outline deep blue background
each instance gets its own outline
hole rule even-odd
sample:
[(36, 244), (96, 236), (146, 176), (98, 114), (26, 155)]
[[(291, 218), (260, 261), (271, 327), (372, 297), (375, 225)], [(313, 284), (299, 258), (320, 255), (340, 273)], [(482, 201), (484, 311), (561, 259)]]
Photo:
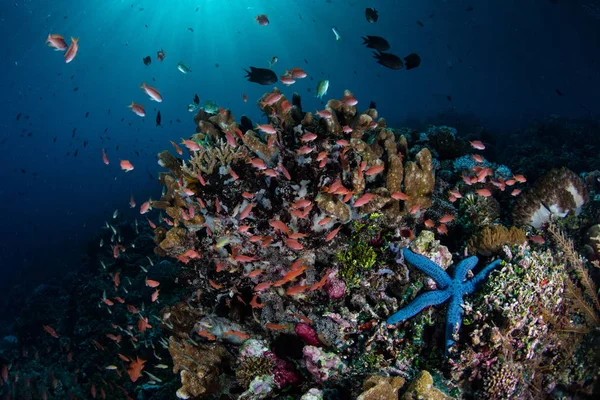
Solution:
[[(254, 101), (270, 88), (246, 82), (243, 69), (251, 65), (263, 68), (275, 54), (280, 59), (274, 69), (280, 76), (286, 68), (303, 67), (314, 80), (304, 79), (289, 88), (277, 84), (290, 98), (293, 90), (302, 94), (305, 111), (322, 106), (313, 96), (317, 81), (327, 77), (331, 82), (328, 98), (341, 97), (344, 89), (351, 89), (364, 108), (373, 99), (390, 126), (405, 119), (428, 117), (452, 108), (459, 113), (474, 114), (496, 131), (506, 132), (531, 120), (554, 114), (577, 117), (597, 113), (600, 101), (598, 5), (591, 1), (506, 0), (481, 1), (401, 0), (374, 1), (320, 0), (239, 1), (229, 0), (128, 1), (106, 0), (64, 1), (0, 1), (0, 31), (3, 42), (0, 79), (2, 115), (0, 136), (1, 168), (0, 310), (11, 311), (4, 308), (38, 284), (63, 277), (76, 268), (88, 242), (117, 208), (127, 218), (140, 217), (137, 210), (127, 209), (131, 192), (139, 205), (150, 196), (159, 197), (160, 187), (149, 178), (158, 172), (155, 154), (194, 131), (192, 115), (186, 109), (194, 94), (232, 109), (237, 118), (245, 113), (257, 121), (260, 115)], [(403, 56), (417, 51), (424, 61), (419, 69), (394, 71), (378, 66), (359, 36), (368, 34), (385, 36), (392, 46), (390, 52)], [(65, 64), (62, 55), (43, 44), (49, 32), (80, 38), (80, 50), (73, 63)], [(158, 88), (164, 96), (163, 104), (152, 103), (139, 87), (143, 81)], [(139, 118), (126, 107), (133, 100), (146, 106), (147, 118)], [(368, 24), (364, 15), (365, 7), (376, 7), (381, 15), (377, 24)], [(130, 159), (136, 169), (128, 175), (118, 168), (118, 159)], [(258, 13), (267, 13), (272, 24), (261, 28), (253, 19)], [(183, 61), (194, 71), (186, 77), (176, 69), (177, 61)], [(161, 109), (164, 127), (155, 127), (154, 120), (157, 109)], [(112, 164), (105, 166), (101, 159), (101, 147), (105, 147)], [(156, 61), (156, 51), (162, 48), (168, 53), (164, 63)], [(336, 43), (330, 26), (336, 25), (343, 38)], [(150, 54), (153, 64), (145, 67), (141, 58)], [(242, 91), (248, 93), (249, 103), (242, 102)], [(556, 88), (566, 95), (559, 98)]]

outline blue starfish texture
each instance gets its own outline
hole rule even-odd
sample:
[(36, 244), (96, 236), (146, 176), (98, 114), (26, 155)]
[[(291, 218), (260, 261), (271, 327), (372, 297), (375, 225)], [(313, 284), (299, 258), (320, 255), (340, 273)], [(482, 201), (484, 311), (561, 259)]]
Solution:
[(438, 286), (437, 290), (426, 292), (416, 297), (412, 302), (389, 317), (386, 322), (391, 325), (412, 317), (427, 307), (441, 304), (449, 300), (449, 304), (446, 319), (445, 342), (447, 356), (449, 347), (454, 343), (453, 336), (459, 330), (462, 323), (464, 296), (473, 293), (477, 288), (487, 277), (491, 271), (501, 264), (500, 259), (490, 263), (471, 279), (465, 281), (468, 271), (473, 269), (478, 264), (478, 258), (474, 256), (461, 260), (454, 269), (454, 278), (450, 277), (446, 271), (426, 257), (415, 253), (407, 249), (403, 249), (403, 258), (409, 264), (430, 276)]

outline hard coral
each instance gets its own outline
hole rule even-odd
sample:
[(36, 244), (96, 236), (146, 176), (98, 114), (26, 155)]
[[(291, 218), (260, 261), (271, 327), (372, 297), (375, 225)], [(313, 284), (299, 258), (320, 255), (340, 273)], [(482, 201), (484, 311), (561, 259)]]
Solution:
[(412, 381), (407, 390), (402, 397), (402, 400), (420, 400), (424, 399), (431, 400), (446, 400), (453, 399), (440, 391), (433, 386), (433, 379), (431, 375), (428, 371), (423, 370), (416, 379)]
[(536, 228), (540, 228), (549, 221), (552, 215), (559, 217), (564, 217), (569, 213), (577, 215), (581, 212), (582, 206), (588, 201), (588, 192), (581, 178), (573, 172), (565, 168), (553, 169), (537, 180), (532, 189), (523, 192), (518, 198), (513, 210), (513, 220), (515, 224), (522, 225), (530, 225)]
[(527, 240), (525, 233), (522, 229), (516, 227), (512, 227), (509, 229), (501, 225), (493, 225), (485, 227), (477, 234), (472, 237), (468, 243), (468, 250), (471, 254), (476, 253), (485, 256), (497, 255), (503, 247), (505, 245), (513, 246), (525, 243)]
[(233, 363), (233, 358), (227, 350), (222, 345), (214, 343), (209, 345), (203, 344), (196, 346), (184, 341), (179, 342), (172, 336), (169, 341), (169, 351), (173, 360), (174, 365), (173, 372), (180, 374), (182, 387), (176, 391), (177, 397), (181, 399), (188, 399), (215, 393), (219, 391), (219, 377), (223, 369), (228, 367)]

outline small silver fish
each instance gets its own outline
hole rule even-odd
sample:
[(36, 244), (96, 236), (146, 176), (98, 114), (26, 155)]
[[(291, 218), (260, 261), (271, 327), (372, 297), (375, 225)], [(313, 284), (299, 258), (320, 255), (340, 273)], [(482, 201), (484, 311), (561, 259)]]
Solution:
[(100, 262), (102, 267), (104, 268), (102, 269), (106, 269), (106, 266), (102, 260)]
[(151, 266), (154, 266), (154, 264), (152, 260), (148, 255), (147, 258), (149, 261)]
[(146, 273), (149, 271), (141, 265), (138, 266), (143, 270), (141, 271), (144, 271)]
[(110, 226), (110, 227), (115, 235), (117, 234), (117, 231), (115, 227), (111, 225)]
[(104, 241), (102, 237), (99, 244), (99, 247), (103, 247), (104, 243)]
[(112, 218), (113, 216), (113, 220), (114, 219), (118, 217), (118, 209), (116, 209), (113, 213)]

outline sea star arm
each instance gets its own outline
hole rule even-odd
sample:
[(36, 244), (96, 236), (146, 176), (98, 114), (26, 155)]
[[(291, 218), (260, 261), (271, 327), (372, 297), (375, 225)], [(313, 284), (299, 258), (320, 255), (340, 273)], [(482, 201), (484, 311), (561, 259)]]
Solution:
[(476, 275), (474, 277), (463, 284), (464, 289), (466, 294), (470, 294), (474, 292), (477, 288), (487, 277), (490, 273), (492, 271), (501, 264), (501, 260), (496, 260), (488, 265)]
[(387, 324), (391, 325), (409, 318), (417, 314), (426, 307), (438, 305), (446, 301), (450, 296), (450, 292), (443, 290), (432, 291), (426, 292), (418, 296), (409, 304), (392, 315), (387, 320)]
[(462, 283), (465, 279), (469, 270), (473, 270), (476, 266), (478, 262), (478, 258), (475, 256), (471, 256), (459, 262), (454, 271), (454, 280)]
[(403, 251), (404, 258), (409, 264), (430, 276), (438, 285), (442, 289), (450, 285), (452, 281), (450, 277), (442, 268), (426, 257), (415, 253), (406, 248)]
[(458, 332), (461, 326), (463, 313), (464, 311), (462, 307), (463, 300), (461, 296), (452, 296), (448, 306), (446, 320), (445, 343), (445, 350), (447, 356), (448, 352), (448, 348), (454, 344), (453, 336), (455, 332)]

